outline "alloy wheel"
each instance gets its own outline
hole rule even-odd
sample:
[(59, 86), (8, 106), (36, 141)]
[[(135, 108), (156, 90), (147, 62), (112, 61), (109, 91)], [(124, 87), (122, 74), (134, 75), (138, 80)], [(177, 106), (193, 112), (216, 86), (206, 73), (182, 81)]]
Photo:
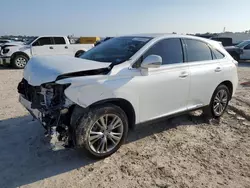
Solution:
[(26, 65), (27, 61), (26, 59), (22, 57), (17, 57), (19, 58), (16, 58), (15, 62), (18, 67), (22, 68)]
[(92, 151), (103, 154), (109, 152), (115, 148), (118, 145), (122, 138), (123, 134), (123, 123), (120, 117), (114, 114), (106, 114), (102, 116), (92, 125), (92, 126), (88, 135), (88, 143)]
[(222, 89), (218, 91), (214, 99), (213, 104), (213, 110), (215, 114), (215, 115), (220, 116), (224, 111), (227, 105), (228, 101), (228, 94), (226, 90)]

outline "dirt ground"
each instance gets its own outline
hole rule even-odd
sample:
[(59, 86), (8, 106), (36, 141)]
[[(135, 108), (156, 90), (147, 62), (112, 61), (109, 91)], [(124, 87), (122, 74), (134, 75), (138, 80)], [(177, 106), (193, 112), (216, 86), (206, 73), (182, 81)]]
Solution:
[[(0, 69), (0, 169), (0, 188), (21, 187), (26, 188), (41, 187), (58, 188), (97, 187), (101, 188), (118, 187), (124, 188), (143, 187), (169, 187), (174, 188), (195, 187), (199, 188), (203, 187), (250, 188), (250, 121), (250, 87), (239, 85), (236, 95), (230, 103), (230, 107), (218, 123), (214, 121), (209, 124), (196, 112), (163, 121), (156, 124), (139, 126), (134, 132), (130, 132), (128, 140), (117, 152), (110, 157), (99, 161), (88, 158), (85, 152), (72, 150), (51, 151), (43, 135), (43, 128), (29, 116), (27, 112), (18, 102), (17, 85), (22, 76), (22, 70)], [(241, 83), (250, 81), (250, 63), (241, 63), (238, 70)]]

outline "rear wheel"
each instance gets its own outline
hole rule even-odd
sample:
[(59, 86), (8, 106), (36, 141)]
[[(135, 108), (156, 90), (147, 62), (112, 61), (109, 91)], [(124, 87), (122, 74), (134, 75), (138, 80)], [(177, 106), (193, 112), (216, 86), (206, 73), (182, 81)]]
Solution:
[(223, 115), (228, 105), (228, 103), (230, 99), (230, 93), (228, 87), (224, 85), (219, 85), (214, 92), (214, 93), (211, 99), (210, 104), (209, 106), (204, 109), (204, 113), (209, 116), (213, 118), (218, 118)]
[(77, 139), (79, 144), (82, 140), (84, 146), (89, 153), (93, 156), (99, 158), (103, 158), (108, 156), (112, 154), (117, 151), (124, 142), (127, 136), (128, 128), (128, 120), (126, 115), (124, 111), (120, 107), (110, 104), (106, 104), (104, 105), (98, 106), (94, 108), (90, 109), (90, 111), (82, 117), (79, 123), (77, 130)]
[(15, 68), (19, 69), (23, 69), (26, 65), (28, 61), (28, 58), (24, 55), (16, 55), (12, 61), (12, 66)]

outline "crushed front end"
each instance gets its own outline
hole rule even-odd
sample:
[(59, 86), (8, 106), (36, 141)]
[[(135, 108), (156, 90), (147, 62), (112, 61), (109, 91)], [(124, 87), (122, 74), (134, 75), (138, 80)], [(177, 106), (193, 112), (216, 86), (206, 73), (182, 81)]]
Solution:
[(18, 93), (20, 94), (19, 99), (20, 103), (30, 112), (30, 114), (42, 124), (46, 131), (46, 136), (50, 138), (50, 141), (54, 150), (60, 149), (66, 147), (71, 147), (73, 142), (70, 135), (70, 115), (71, 107), (75, 104), (65, 96), (64, 91), (71, 84), (62, 85), (51, 83), (42, 84), (41, 86), (33, 86), (28, 83), (26, 79), (22, 79), (18, 86)]

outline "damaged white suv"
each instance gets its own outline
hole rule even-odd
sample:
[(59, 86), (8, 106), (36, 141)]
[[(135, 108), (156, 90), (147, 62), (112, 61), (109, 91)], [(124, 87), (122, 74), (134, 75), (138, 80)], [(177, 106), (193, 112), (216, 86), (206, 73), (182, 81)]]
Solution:
[(133, 128), (137, 124), (196, 109), (202, 109), (213, 118), (217, 118), (222, 115), (236, 89), (238, 83), (237, 68), (238, 62), (231, 57), (218, 42), (193, 36), (160, 34), (153, 34), (149, 35), (136, 35), (115, 37), (91, 49), (78, 58), (52, 56), (48, 57), (33, 57), (27, 64), (24, 71), (24, 77), (18, 86), (19, 100), (34, 117), (39, 120), (53, 139), (55, 138), (66, 147), (85, 147), (90, 154), (100, 158), (109, 156), (117, 150), (126, 139), (129, 128)]

